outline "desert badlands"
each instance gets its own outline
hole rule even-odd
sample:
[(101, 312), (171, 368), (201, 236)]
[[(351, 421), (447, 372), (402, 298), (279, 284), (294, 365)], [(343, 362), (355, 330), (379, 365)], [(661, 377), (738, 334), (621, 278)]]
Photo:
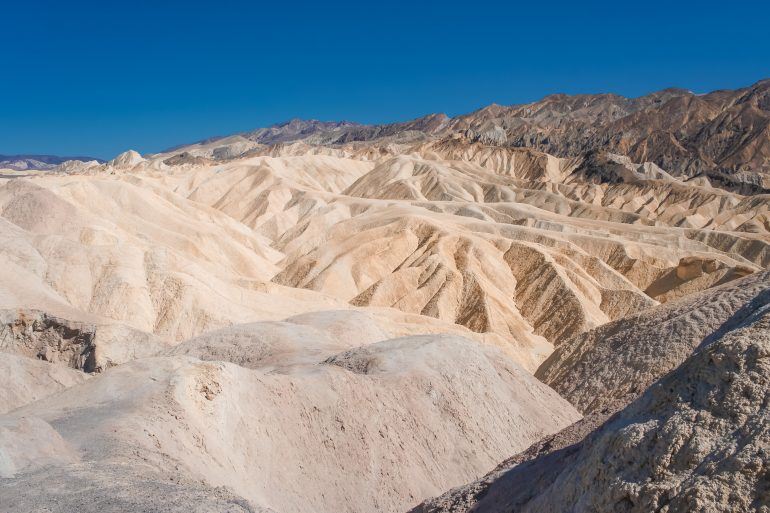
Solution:
[(770, 512), (770, 80), (743, 89), (699, 95), (675, 88), (633, 99), (612, 95), (551, 96), (529, 105), (491, 106), (453, 119), (441, 114), (389, 125), (295, 121), (145, 155), (129, 150), (110, 161), (9, 159), (0, 177), (0, 512), (184, 512), (365, 513), (448, 512)]

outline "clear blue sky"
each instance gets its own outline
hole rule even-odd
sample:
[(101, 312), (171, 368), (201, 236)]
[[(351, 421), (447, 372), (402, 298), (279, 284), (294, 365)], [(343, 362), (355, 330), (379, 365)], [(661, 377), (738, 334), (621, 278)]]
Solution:
[(110, 157), (130, 147), (147, 153), (214, 135), (233, 133), (297, 117), (372, 123), (409, 119), (436, 111), (455, 116), (493, 102), (509, 104), (535, 100), (549, 93), (615, 92), (633, 97), (674, 85), (699, 92), (745, 86), (770, 75), (769, 2), (679, 2), (674, 0), (637, 2), (487, 2), (295, 2), (177, 1), (87, 2), (3, 0), (0, 35), (0, 153), (45, 153)]

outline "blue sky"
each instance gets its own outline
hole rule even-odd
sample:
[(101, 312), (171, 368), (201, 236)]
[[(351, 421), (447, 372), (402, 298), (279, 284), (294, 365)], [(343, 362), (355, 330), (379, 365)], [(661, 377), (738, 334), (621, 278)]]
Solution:
[(117, 2), (2, 1), (0, 37), (0, 153), (43, 153), (111, 157), (128, 148), (149, 152), (215, 135), (234, 133), (296, 117), (376, 123), (410, 119), (432, 112), (464, 113), (493, 102), (508, 104), (532, 101), (551, 93), (615, 92), (633, 97), (674, 85), (699, 92), (745, 86), (770, 75), (769, 2), (531, 2), (324, 2), (148, 1)]

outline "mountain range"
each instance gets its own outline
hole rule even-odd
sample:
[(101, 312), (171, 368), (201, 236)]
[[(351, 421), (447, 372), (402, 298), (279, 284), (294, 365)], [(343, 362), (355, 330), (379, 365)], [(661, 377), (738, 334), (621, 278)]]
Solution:
[(199, 144), (205, 146), (221, 143), (213, 155), (219, 158), (233, 158), (262, 145), (271, 145), (301, 141), (311, 145), (342, 146), (356, 143), (403, 144), (462, 136), (473, 142), (508, 148), (531, 148), (559, 157), (576, 157), (595, 152), (608, 152), (626, 156), (635, 162), (652, 162), (676, 177), (704, 176), (718, 185), (742, 192), (766, 192), (770, 183), (770, 81), (763, 80), (747, 88), (698, 94), (682, 89), (668, 89), (636, 98), (627, 98), (613, 94), (575, 95), (555, 94), (533, 103), (508, 106), (493, 104), (471, 113), (450, 118), (443, 114), (433, 114), (407, 122), (378, 125), (365, 125), (348, 122), (328, 122), (295, 120), (227, 137), (209, 139)]
[(66, 157), (50, 155), (0, 155), (0, 169), (7, 169), (19, 171), (32, 170), (47, 170), (52, 169), (66, 161), (81, 161), (83, 162), (94, 161), (102, 164), (105, 160), (89, 157)]

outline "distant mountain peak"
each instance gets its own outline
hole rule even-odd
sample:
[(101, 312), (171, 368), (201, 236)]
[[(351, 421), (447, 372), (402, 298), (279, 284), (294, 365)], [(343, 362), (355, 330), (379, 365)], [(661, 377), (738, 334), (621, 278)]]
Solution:
[(93, 157), (75, 156), (38, 155), (34, 154), (20, 154), (18, 155), (0, 155), (0, 169), (12, 169), (17, 171), (36, 170), (49, 170), (66, 161), (80, 161), (84, 162), (95, 161), (104, 164), (105, 160)]

